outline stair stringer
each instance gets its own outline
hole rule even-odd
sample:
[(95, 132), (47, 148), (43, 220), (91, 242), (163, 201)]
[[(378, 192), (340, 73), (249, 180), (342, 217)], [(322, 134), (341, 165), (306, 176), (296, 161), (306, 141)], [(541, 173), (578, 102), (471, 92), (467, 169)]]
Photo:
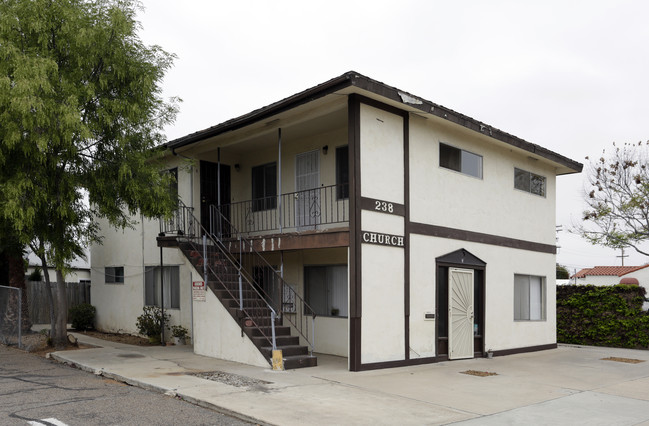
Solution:
[[(270, 367), (270, 360), (265, 358), (249, 337), (244, 333), (239, 325), (210, 288), (206, 288), (206, 302), (193, 301), (193, 337), (194, 351), (197, 354), (266, 368)], [(192, 276), (197, 277), (201, 276), (189, 262), (187, 263), (192, 272)]]

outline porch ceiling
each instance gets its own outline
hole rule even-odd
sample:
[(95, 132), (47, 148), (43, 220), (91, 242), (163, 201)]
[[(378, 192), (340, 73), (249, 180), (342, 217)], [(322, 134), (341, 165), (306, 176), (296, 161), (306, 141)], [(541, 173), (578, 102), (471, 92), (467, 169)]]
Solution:
[(287, 143), (341, 128), (347, 125), (347, 106), (346, 97), (332, 94), (299, 107), (276, 115), (263, 122), (213, 137), (178, 150), (180, 152), (190, 152), (194, 154), (200, 154), (216, 150), (217, 147), (227, 148), (228, 152), (235, 154), (240, 154), (256, 150), (261, 150), (278, 146), (278, 129), (282, 128), (282, 142)]

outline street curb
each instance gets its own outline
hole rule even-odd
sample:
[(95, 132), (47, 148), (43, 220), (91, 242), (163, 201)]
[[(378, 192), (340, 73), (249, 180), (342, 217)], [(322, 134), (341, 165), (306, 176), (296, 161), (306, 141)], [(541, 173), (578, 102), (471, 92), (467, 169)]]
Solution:
[(239, 412), (233, 411), (224, 407), (180, 393), (173, 389), (167, 389), (122, 376), (121, 375), (105, 371), (101, 369), (95, 369), (91, 367), (71, 361), (63, 357), (56, 352), (50, 353), (51, 359), (62, 364), (90, 373), (129, 385), (175, 398), (205, 408), (210, 409), (221, 414), (229, 416), (244, 421), (263, 426), (275, 426), (275, 425)]

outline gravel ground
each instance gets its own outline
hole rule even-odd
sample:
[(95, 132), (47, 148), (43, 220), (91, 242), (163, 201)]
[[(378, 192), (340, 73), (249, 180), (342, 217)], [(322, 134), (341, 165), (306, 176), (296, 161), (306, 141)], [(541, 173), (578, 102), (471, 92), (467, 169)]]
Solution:
[(234, 374), (217, 371), (209, 372), (194, 373), (190, 375), (205, 379), (222, 383), (233, 386), (240, 387), (249, 387), (261, 385), (270, 384), (271, 382), (255, 379)]

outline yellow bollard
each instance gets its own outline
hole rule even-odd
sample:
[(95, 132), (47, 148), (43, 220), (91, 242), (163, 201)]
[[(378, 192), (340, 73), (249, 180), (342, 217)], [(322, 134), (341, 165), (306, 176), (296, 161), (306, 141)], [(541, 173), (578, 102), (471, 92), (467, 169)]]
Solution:
[(275, 370), (284, 370), (283, 358), (282, 354), (282, 350), (273, 350), (272, 353), (272, 369)]

